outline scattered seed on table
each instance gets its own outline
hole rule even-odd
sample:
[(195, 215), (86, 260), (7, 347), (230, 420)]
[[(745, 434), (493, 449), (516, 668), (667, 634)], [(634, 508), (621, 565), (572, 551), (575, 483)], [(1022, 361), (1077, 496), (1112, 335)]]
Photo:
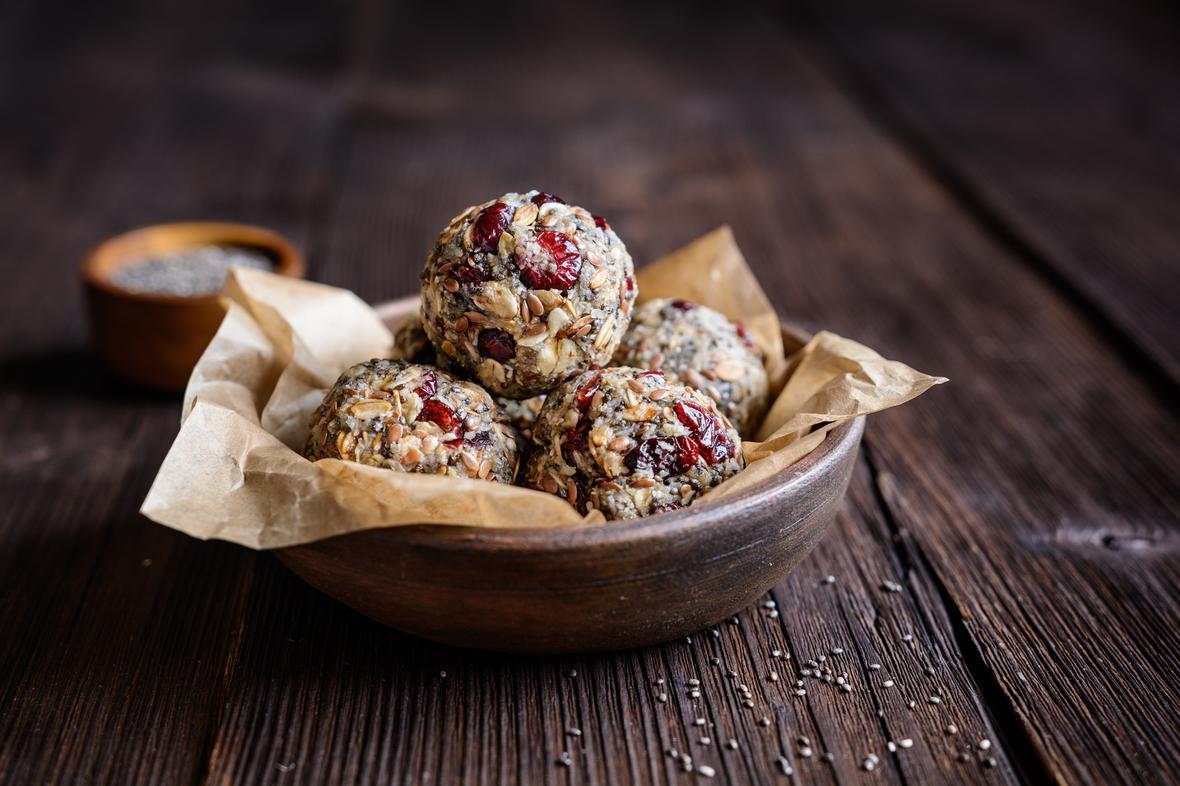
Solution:
[(881, 669), (882, 665), (879, 663), (870, 663), (867, 668), (871, 671), (876, 671)]
[(946, 726), (944, 730), (946, 734), (951, 735), (957, 734), (958, 730), (957, 726), (952, 723)]
[(721, 665), (721, 661), (719, 657), (713, 656), (711, 660), (712, 665), (717, 666)]
[(776, 619), (780, 616), (778, 610), (771, 610), (766, 616), (771, 619)]
[(754, 707), (754, 702), (749, 699), (745, 699), (742, 703), (744, 707), (751, 709)]
[(907, 706), (911, 709), (915, 709), (917, 706), (917, 702), (914, 700), (910, 700)]
[(711, 745), (712, 741), (710, 737), (705, 736), (700, 738), (699, 741), (701, 745)]
[(582, 737), (582, 732), (579, 728), (571, 727), (566, 729), (566, 734), (573, 737)]
[(840, 647), (833, 647), (830, 651), (831, 655), (835, 656), (843, 654), (846, 651)]
[(762, 604), (764, 608), (772, 609), (777, 607), (776, 601), (772, 600), (767, 600)]
[(695, 689), (689, 692), (689, 697), (692, 699), (697, 699), (701, 698), (701, 691)]
[(726, 747), (731, 750), (737, 750), (738, 746), (737, 740), (730, 738), (726, 743)]
[(447, 676), (447, 672), (444, 670), (439, 672), (440, 677), (445, 679)]
[(768, 727), (772, 724), (768, 717), (762, 717), (758, 722), (759, 725), (763, 727)]
[(778, 677), (777, 673), (771, 671), (768, 675), (768, 680), (772, 682), (777, 682), (779, 678)]
[(997, 760), (990, 756), (983, 759), (982, 763), (984, 767), (993, 768), (997, 766)]
[(888, 752), (896, 752), (898, 748), (897, 749), (897, 744), (892, 741), (888, 741), (886, 745)]
[(895, 684), (894, 680), (888, 679), (882, 682), (882, 686), (887, 688), (889, 687), (893, 687)]
[(813, 755), (813, 751), (811, 747), (805, 746), (799, 749), (799, 755), (803, 758), (809, 758)]
[(927, 698), (928, 703), (936, 705), (941, 703), (941, 697), (937, 695), (932, 695)]
[(913, 634), (908, 634), (908, 633), (902, 636), (902, 640), (907, 642), (911, 642), (915, 639), (914, 638)]
[(904, 738), (897, 743), (901, 748), (906, 749), (912, 748), (913, 744), (914, 744), (912, 738)]
[(958, 760), (965, 763), (971, 761), (971, 756), (964, 752), (958, 753)]
[(794, 771), (790, 764), (788, 759), (784, 756), (780, 756), (776, 759), (776, 763), (782, 773), (787, 776), (793, 775)]
[(985, 751), (991, 749), (991, 742), (988, 738), (984, 738), (979, 741), (978, 745), (979, 749)]
[(662, 703), (666, 703), (668, 701), (668, 697), (667, 693), (659, 693), (656, 698), (658, 702)]
[(712, 778), (715, 774), (715, 769), (707, 765), (703, 765), (697, 768), (698, 773), (704, 777), (708, 778)]
[(706, 718), (696, 718), (693, 723), (695, 727), (696, 726), (700, 727), (706, 725)]
[(822, 583), (826, 585), (833, 585), (836, 581), (836, 576), (828, 574), (830, 575), (825, 576)]
[(809, 737), (800, 735), (802, 736), (797, 737), (797, 744), (800, 746), (809, 746), (811, 743)]
[(572, 766), (572, 758), (569, 752), (562, 752), (556, 761), (557, 764), (568, 768)]
[(576, 678), (578, 673), (576, 669), (570, 669), (567, 676), (570, 678)]
[(807, 691), (803, 688), (799, 688), (794, 691), (794, 695), (801, 697), (807, 695)]

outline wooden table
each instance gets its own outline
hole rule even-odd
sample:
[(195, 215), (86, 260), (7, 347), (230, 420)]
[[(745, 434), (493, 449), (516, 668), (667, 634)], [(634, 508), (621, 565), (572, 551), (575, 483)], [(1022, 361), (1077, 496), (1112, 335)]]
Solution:
[[(0, 782), (4, 784), (647, 783), (731, 783), (1159, 783), (1180, 781), (1180, 506), (1177, 405), (1180, 382), (1180, 113), (1175, 16), (1161, 4), (816, 0), (783, 9), (732, 3), (642, 11), (584, 4), (293, 2), (49, 3), (16, 0), (0, 14), (0, 252), (6, 274), (0, 301)], [(872, 419), (847, 505), (826, 542), (772, 593), (778, 616), (762, 605), (685, 641), (640, 651), (555, 658), (502, 657), (441, 647), (378, 627), (306, 587), (266, 554), (189, 539), (139, 518), (136, 510), (177, 428), (179, 399), (132, 392), (105, 378), (89, 355), (75, 265), (98, 239), (139, 224), (189, 218), (236, 219), (275, 227), (307, 251), (312, 276), (377, 301), (410, 293), (433, 236), (458, 209), (503, 191), (534, 186), (568, 196), (609, 217), (640, 263), (728, 221), (783, 315), (850, 336), (952, 382), (910, 405)], [(821, 655), (849, 674), (850, 694), (811, 679), (805, 696), (794, 695), (796, 673)], [(696, 770), (687, 774), (666, 749), (691, 754)], [(747, 684), (755, 707), (743, 707), (735, 684)]]

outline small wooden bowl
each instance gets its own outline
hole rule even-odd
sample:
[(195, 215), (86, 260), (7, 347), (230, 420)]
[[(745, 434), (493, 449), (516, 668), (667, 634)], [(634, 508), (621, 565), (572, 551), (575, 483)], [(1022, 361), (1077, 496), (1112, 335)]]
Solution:
[(220, 324), (224, 313), (216, 295), (189, 297), (149, 294), (124, 290), (111, 282), (111, 274), (117, 269), (154, 254), (203, 245), (228, 245), (246, 248), (268, 256), (275, 264), (274, 273), (302, 278), (304, 266), (302, 254), (283, 237), (267, 229), (242, 224), (193, 222), (150, 226), (114, 237), (97, 246), (82, 262), (81, 272), (89, 308), (93, 348), (107, 367), (124, 380), (143, 387), (172, 391), (183, 390), (194, 366)]
[[(279, 559), (311, 585), (378, 622), (443, 643), (490, 650), (533, 653), (601, 651), (650, 645), (698, 631), (745, 608), (788, 573), (817, 543), (836, 514), (851, 476), (864, 426), (862, 417), (834, 429), (818, 448), (783, 472), (739, 496), (630, 522), (548, 530), (488, 530), (447, 526), (392, 527), (352, 533), (277, 551)], [(416, 297), (387, 305), (381, 312), (392, 327), (418, 306)], [(802, 336), (784, 332), (788, 352), (802, 345)]]

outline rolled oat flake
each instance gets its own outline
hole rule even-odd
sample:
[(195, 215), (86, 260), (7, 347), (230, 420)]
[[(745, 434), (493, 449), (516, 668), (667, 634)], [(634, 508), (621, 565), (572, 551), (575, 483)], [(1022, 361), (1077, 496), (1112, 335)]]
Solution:
[(239, 246), (203, 245), (147, 256), (114, 270), (110, 275), (110, 282), (120, 288), (131, 292), (179, 297), (198, 297), (212, 295), (220, 291), (231, 267), (237, 266), (260, 270), (273, 271), (274, 265), (270, 258), (260, 252)]

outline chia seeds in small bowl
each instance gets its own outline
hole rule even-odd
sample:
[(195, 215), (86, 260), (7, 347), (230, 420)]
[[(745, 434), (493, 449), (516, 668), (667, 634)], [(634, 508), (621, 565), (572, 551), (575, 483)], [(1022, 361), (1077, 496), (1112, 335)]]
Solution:
[(224, 313), (217, 296), (231, 268), (236, 266), (300, 278), (304, 269), (302, 255), (288, 240), (270, 230), (246, 225), (219, 223), (179, 223), (147, 227), (111, 238), (96, 247), (82, 263), (81, 273), (91, 318), (92, 345), (104, 364), (119, 377), (139, 386), (164, 390), (183, 390), (193, 367), (221, 323)]
[(130, 292), (178, 297), (202, 297), (214, 295), (220, 291), (231, 268), (236, 266), (260, 270), (272, 271), (276, 268), (272, 258), (258, 250), (242, 246), (210, 244), (178, 249), (150, 255), (124, 265), (112, 271), (109, 278), (110, 284)]

